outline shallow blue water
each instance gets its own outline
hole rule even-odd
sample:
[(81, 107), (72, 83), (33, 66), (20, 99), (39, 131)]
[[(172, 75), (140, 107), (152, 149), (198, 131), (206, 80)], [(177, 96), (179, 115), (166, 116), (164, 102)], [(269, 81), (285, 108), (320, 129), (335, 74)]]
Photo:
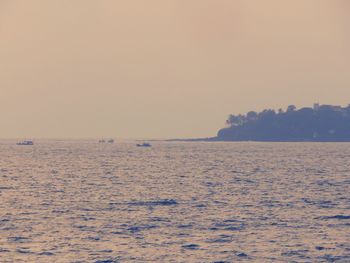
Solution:
[(170, 143), (160, 142), (154, 143), (152, 148), (136, 148), (134, 142), (123, 142), (112, 144), (99, 144), (94, 141), (37, 141), (33, 147), (17, 146), (11, 141), (0, 141), (0, 262), (350, 262), (350, 144), (346, 143)]

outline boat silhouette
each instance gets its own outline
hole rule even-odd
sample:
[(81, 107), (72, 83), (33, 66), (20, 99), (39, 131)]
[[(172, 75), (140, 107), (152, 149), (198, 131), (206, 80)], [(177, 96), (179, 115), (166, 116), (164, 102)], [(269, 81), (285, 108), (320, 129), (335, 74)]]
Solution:
[(138, 144), (135, 146), (140, 147), (151, 147), (153, 146), (149, 143), (141, 143), (143, 144)]
[(16, 145), (29, 146), (34, 145), (34, 142), (31, 140), (23, 140), (25, 141), (17, 142)]

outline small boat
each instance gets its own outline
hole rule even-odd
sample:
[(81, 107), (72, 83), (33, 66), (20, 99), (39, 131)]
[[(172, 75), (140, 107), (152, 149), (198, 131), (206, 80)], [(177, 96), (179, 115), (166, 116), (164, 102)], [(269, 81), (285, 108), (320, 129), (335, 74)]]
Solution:
[(105, 141), (106, 140), (102, 139), (97, 142), (101, 143), (105, 143)]
[(135, 146), (140, 147), (151, 147), (153, 146), (149, 143), (141, 143), (143, 144), (138, 144)]
[(110, 143), (114, 143), (114, 139), (110, 139), (106, 142)]
[(34, 142), (31, 140), (23, 140), (25, 141), (17, 142), (16, 145), (29, 146), (34, 145)]

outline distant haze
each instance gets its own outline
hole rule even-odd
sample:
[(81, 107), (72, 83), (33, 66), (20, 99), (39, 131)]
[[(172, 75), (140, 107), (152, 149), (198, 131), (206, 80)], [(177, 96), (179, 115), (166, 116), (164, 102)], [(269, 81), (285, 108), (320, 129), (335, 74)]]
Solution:
[(0, 137), (69, 138), (88, 137), (143, 138), (213, 137), (229, 114), (272, 108), (277, 109), (292, 104), (298, 106), (310, 106), (314, 103), (347, 105), (350, 100), (350, 0), (146, 0), (0, 0)]

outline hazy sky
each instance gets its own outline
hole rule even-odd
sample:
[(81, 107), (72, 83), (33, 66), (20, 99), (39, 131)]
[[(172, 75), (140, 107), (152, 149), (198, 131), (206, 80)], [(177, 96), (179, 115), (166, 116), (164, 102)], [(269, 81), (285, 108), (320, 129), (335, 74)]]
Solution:
[(300, 106), (311, 105), (315, 102), (346, 105), (350, 102), (350, 1), (346, 0), (77, 0), (0, 0), (0, 137), (96, 137), (143, 138), (199, 137), (214, 136), (219, 128), (223, 127), (227, 114), (272, 108), (285, 107), (290, 104)]

